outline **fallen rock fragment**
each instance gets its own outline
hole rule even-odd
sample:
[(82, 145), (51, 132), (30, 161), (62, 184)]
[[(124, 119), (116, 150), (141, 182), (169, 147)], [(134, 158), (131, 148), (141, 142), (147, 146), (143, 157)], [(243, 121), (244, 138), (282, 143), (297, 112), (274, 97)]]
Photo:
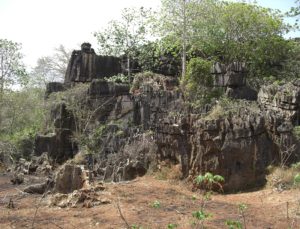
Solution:
[(110, 204), (111, 200), (108, 199), (102, 191), (106, 189), (105, 188), (102, 183), (98, 183), (97, 185), (89, 187), (90, 188), (85, 188), (78, 190), (76, 190), (69, 194), (55, 193), (50, 199), (50, 206), (57, 206), (62, 208), (69, 207), (74, 207), (72, 208), (80, 207), (84, 207), (89, 208), (100, 205), (105, 204)]

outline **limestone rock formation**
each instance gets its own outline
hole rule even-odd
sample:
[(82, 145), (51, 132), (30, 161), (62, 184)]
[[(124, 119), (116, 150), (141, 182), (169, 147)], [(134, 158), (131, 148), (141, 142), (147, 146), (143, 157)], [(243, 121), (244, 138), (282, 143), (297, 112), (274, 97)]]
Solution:
[(73, 82), (90, 82), (94, 79), (100, 79), (106, 77), (113, 76), (111, 75), (116, 75), (122, 72), (121, 65), (121, 61), (119, 58), (111, 56), (100, 56), (96, 55), (95, 50), (91, 48), (91, 44), (87, 43), (83, 43), (81, 46), (81, 50), (74, 50), (71, 56), (67, 69), (65, 77), (65, 84), (69, 84)]
[[(72, 86), (78, 82), (85, 82), (88, 87), (83, 94), (86, 107), (90, 111), (84, 130), (87, 138), (85, 143), (95, 153), (93, 157), (95, 162), (94, 171), (98, 178), (107, 181), (116, 181), (129, 180), (145, 174), (149, 168), (154, 167), (159, 163), (165, 160), (181, 166), (182, 178), (192, 178), (207, 171), (224, 176), (225, 180), (224, 191), (235, 191), (262, 185), (265, 181), (265, 170), (271, 163), (279, 163), (281, 148), (276, 139), (285, 140), (292, 139), (293, 126), (299, 124), (300, 80), (287, 85), (263, 87), (260, 91), (256, 103), (257, 93), (246, 84), (247, 71), (244, 64), (240, 62), (235, 62), (227, 66), (219, 63), (214, 64), (211, 72), (214, 79), (214, 87), (224, 88), (228, 97), (235, 99), (252, 100), (246, 101), (232, 111), (214, 117), (195, 111), (185, 100), (176, 78), (154, 74), (145, 74), (135, 78), (131, 90), (129, 85), (106, 81), (102, 78), (122, 72), (122, 67), (118, 58), (97, 56), (89, 44), (84, 43), (81, 50), (73, 52), (66, 75), (64, 87)], [(56, 162), (63, 162), (75, 155), (79, 149), (73, 140), (76, 118), (72, 116), (62, 101), (54, 106), (51, 112), (51, 119), (54, 123), (56, 133), (49, 135), (37, 135), (35, 142), (35, 154), (39, 155), (44, 152), (48, 152), (49, 157)], [(58, 171), (55, 182), (55, 191), (62, 193), (69, 193), (82, 187), (84, 182), (82, 169), (77, 166), (67, 164)], [(300, 157), (300, 148), (294, 148), (293, 157)], [(251, 108), (255, 103), (255, 109)]]
[(211, 72), (213, 76), (214, 80), (214, 86), (217, 87), (226, 88), (226, 95), (231, 98), (236, 99), (256, 100), (257, 98), (257, 92), (253, 89), (249, 87), (246, 83), (247, 69), (246, 71), (245, 63), (239, 62), (232, 62), (234, 63), (227, 65), (229, 66), (223, 65), (225, 64), (215, 63), (212, 67)]
[(49, 82), (46, 86), (45, 98), (47, 99), (51, 93), (53, 93), (63, 91), (65, 90), (65, 87), (63, 83), (57, 82)]
[(85, 178), (84, 179), (83, 169), (79, 166), (69, 164), (65, 164), (58, 170), (56, 175), (55, 177), (55, 181), (54, 192), (62, 193), (66, 194), (82, 188), (84, 184)]
[(267, 111), (271, 112), (275, 112), (281, 115), (283, 119), (290, 121), (296, 125), (300, 125), (300, 80), (295, 80), (295, 81), (281, 86), (272, 84), (272, 85), (262, 87), (259, 92), (258, 97), (258, 101), (263, 107)]

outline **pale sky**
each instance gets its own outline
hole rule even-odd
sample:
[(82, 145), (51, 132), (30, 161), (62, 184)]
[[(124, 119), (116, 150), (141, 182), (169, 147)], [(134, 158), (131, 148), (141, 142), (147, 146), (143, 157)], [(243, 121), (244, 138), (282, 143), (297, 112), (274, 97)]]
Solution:
[[(92, 33), (99, 30), (106, 25), (108, 21), (118, 18), (122, 9), (126, 7), (138, 7), (142, 6), (155, 8), (159, 5), (160, 0), (73, 0), (0, 0), (0, 38), (8, 39), (17, 42), (22, 43), (22, 52), (25, 55), (24, 62), (27, 66), (33, 67), (36, 63), (37, 59), (42, 56), (51, 55), (54, 48), (62, 44), (69, 49), (78, 49), (80, 44), (84, 42), (91, 42), (93, 46), (97, 50), (97, 45)], [(285, 11), (294, 5), (294, 0), (257, 0), (259, 4), (266, 7), (277, 8)]]

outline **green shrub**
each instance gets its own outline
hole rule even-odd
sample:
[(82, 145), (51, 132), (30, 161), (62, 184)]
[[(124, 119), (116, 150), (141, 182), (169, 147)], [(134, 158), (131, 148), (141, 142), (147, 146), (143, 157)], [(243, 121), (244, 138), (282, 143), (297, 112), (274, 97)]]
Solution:
[(185, 96), (189, 99), (191, 106), (197, 109), (202, 107), (206, 104), (211, 103), (215, 99), (219, 97), (224, 94), (224, 90), (221, 88), (213, 88), (213, 77), (211, 73), (210, 75), (210, 70), (212, 65), (212, 61), (210, 61), (200, 58), (192, 58), (189, 62), (187, 66), (187, 72), (185, 77), (181, 80), (181, 84), (184, 89)]
[(223, 177), (219, 175), (213, 175), (212, 173), (208, 172), (206, 172), (205, 175), (200, 175), (195, 178), (195, 183), (199, 185), (202, 185), (202, 187), (210, 191), (212, 190), (213, 186), (213, 185), (217, 185), (220, 189), (221, 190), (223, 190), (222, 185), (222, 184), (225, 180), (224, 177)]
[(213, 79), (210, 73), (211, 65), (212, 67), (212, 62), (201, 58), (192, 58), (189, 62), (187, 66), (186, 80), (190, 83), (207, 87), (212, 87), (213, 85)]

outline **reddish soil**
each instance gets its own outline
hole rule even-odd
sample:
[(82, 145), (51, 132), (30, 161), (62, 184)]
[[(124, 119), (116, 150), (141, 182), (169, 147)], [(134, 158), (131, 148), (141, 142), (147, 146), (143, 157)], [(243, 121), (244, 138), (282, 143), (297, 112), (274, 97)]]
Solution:
[[(192, 216), (193, 211), (199, 210), (201, 195), (198, 193), (189, 191), (188, 185), (181, 182), (174, 182), (158, 180), (150, 176), (145, 176), (129, 182), (115, 184), (111, 183), (106, 185), (106, 189), (103, 194), (111, 200), (111, 203), (90, 208), (67, 208), (49, 207), (48, 202), (48, 197), (41, 199), (42, 195), (25, 195), (20, 192), (26, 185), (14, 186), (9, 183), (9, 176), (0, 175), (0, 228), (78, 228), (82, 229), (87, 228), (126, 228), (126, 224), (119, 214), (116, 203), (118, 202), (124, 217), (130, 226), (137, 225), (137, 228), (167, 228), (170, 223), (178, 225), (176, 228), (201, 228), (198, 226), (192, 225), (195, 220)], [(238, 212), (238, 204), (243, 203), (247, 205), (245, 216), (247, 229), (253, 228), (258, 229), (276, 228), (280, 229), (287, 228), (300, 228), (300, 190), (293, 189), (279, 193), (268, 189), (245, 193), (222, 195), (214, 195), (211, 200), (207, 202), (206, 211), (212, 214), (211, 218), (205, 221), (204, 225), (208, 228), (228, 228), (225, 224), (227, 219), (244, 221)], [(15, 209), (10, 209), (6, 207), (10, 197), (14, 203)], [(156, 208), (152, 206), (155, 201), (159, 201), (160, 206)], [(34, 222), (34, 227), (32, 227), (35, 211), (36, 215)], [(288, 204), (288, 212), (289, 218), (287, 218), (287, 202)]]

